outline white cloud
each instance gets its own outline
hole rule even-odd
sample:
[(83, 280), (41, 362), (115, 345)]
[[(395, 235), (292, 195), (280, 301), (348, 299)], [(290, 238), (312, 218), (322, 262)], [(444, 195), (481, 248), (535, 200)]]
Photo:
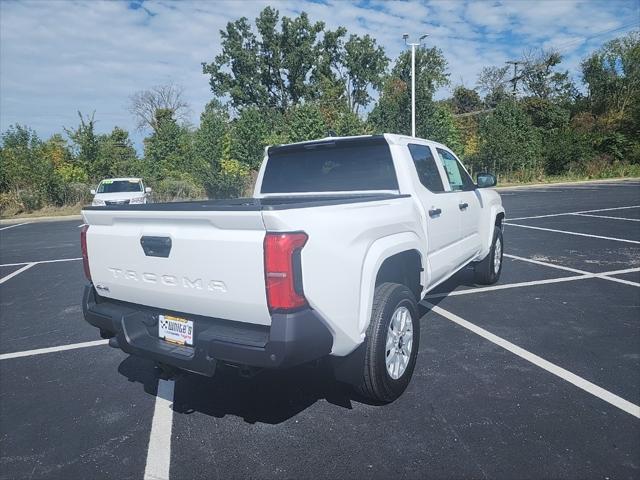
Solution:
[(510, 22), (508, 11), (499, 3), (495, 2), (472, 2), (468, 4), (465, 14), (465, 18), (470, 22), (481, 27), (486, 27), (489, 31), (498, 32), (502, 32), (509, 26)]
[[(45, 137), (77, 123), (76, 110), (89, 113), (95, 110), (99, 130), (108, 132), (115, 124), (131, 130), (134, 123), (126, 108), (128, 96), (137, 90), (170, 81), (183, 85), (194, 112), (193, 123), (211, 96), (207, 77), (201, 73), (201, 62), (210, 62), (220, 50), (219, 31), (230, 21), (245, 15), (252, 21), (269, 2), (265, 1), (170, 2), (166, 1), (147, 1), (135, 10), (126, 2), (78, 1), (50, 1), (0, 2), (0, 131), (15, 123), (29, 124)], [(313, 20), (322, 20), (332, 29), (342, 25), (351, 33), (373, 35), (393, 59), (404, 49), (402, 34), (407, 31), (412, 38), (428, 32), (427, 44), (441, 47), (449, 62), (452, 84), (474, 85), (476, 76), (482, 66), (501, 63), (532, 47), (559, 47), (566, 56), (566, 67), (577, 68), (587, 49), (595, 48), (620, 32), (605, 33), (639, 19), (639, 4), (635, 0), (621, 1), (584, 2), (576, 0), (539, 1), (525, 0), (466, 2), (440, 0), (431, 2), (374, 0), (367, 3), (327, 0), (325, 4), (306, 0), (282, 0), (272, 3), (283, 15), (294, 16), (304, 9)], [(438, 94), (447, 95), (447, 88)]]

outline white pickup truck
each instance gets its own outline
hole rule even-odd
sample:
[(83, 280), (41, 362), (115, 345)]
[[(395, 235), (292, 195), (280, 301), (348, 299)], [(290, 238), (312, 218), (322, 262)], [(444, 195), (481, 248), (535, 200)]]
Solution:
[(420, 329), (418, 301), (431, 289), (467, 265), (474, 264), (477, 283), (496, 283), (502, 268), (502, 227), (504, 212), (499, 194), (483, 187), (495, 186), (495, 176), (481, 173), (475, 184), (454, 154), (444, 145), (412, 137), (389, 135), (332, 138), (267, 148), (252, 199), (87, 207), (82, 211), (86, 223), (81, 236), (85, 272), (89, 281), (83, 298), (84, 316), (115, 347), (166, 366), (212, 376), (219, 364), (237, 366), (246, 371), (267, 368), (282, 368), (329, 357), (338, 380), (350, 383), (362, 394), (380, 402), (391, 402), (405, 390), (412, 376), (418, 350)]

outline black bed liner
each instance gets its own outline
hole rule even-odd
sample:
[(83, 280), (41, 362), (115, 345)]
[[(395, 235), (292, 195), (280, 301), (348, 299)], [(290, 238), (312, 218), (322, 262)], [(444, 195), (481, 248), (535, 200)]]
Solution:
[(409, 197), (410, 195), (381, 193), (377, 194), (312, 195), (308, 196), (290, 196), (259, 198), (247, 198), (216, 200), (177, 202), (98, 206), (86, 206), (82, 210), (135, 211), (247, 211), (280, 210), (326, 206), (397, 199)]

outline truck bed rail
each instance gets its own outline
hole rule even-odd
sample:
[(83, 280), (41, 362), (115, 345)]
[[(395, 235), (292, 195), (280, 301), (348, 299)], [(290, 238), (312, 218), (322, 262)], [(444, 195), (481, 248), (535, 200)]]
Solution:
[(82, 210), (123, 211), (246, 211), (279, 210), (328, 206), (344, 204), (390, 200), (409, 197), (410, 195), (402, 194), (378, 193), (376, 194), (361, 194), (294, 196), (258, 198), (247, 198), (216, 200), (192, 201), (162, 203), (130, 204), (99, 206), (86, 206)]

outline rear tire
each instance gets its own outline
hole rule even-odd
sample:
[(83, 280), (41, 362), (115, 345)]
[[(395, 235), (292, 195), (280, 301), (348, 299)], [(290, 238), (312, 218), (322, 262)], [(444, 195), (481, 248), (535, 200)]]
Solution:
[(477, 284), (490, 285), (496, 283), (499, 279), (501, 274), (503, 262), (503, 238), (502, 229), (497, 225), (494, 230), (493, 240), (489, 254), (481, 261), (475, 264), (475, 281)]
[(370, 323), (365, 340), (366, 350), (361, 381), (355, 388), (361, 395), (377, 402), (388, 403), (398, 398), (408, 386), (413, 373), (419, 348), (420, 326), (417, 304), (414, 295), (406, 286), (393, 283), (384, 283), (376, 287)]

